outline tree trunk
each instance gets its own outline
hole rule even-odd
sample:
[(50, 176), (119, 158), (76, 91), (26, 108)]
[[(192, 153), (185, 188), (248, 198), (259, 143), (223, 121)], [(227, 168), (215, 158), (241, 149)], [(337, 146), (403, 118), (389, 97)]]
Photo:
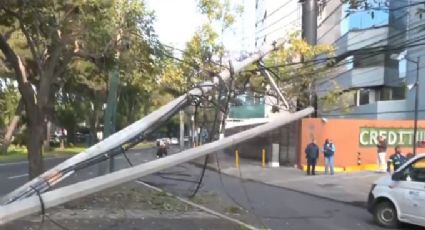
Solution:
[(60, 139), (60, 149), (63, 150), (65, 149), (65, 139), (66, 138), (62, 137)]
[(9, 124), (5, 135), (3, 144), (1, 149), (1, 153), (6, 154), (9, 146), (11, 144), (13, 135), (15, 130), (16, 129), (21, 118), (21, 114), (23, 109), (23, 103), (22, 99), (21, 99), (16, 110), (15, 115)]
[(96, 97), (95, 99), (93, 108), (94, 110), (90, 119), (90, 132), (91, 140), (92, 140), (90, 144), (91, 145), (98, 142), (99, 140), (97, 136), (97, 129), (99, 126), (99, 120), (101, 108), (99, 100)]
[(27, 138), (26, 142), (27, 144), (28, 155), (28, 159), (29, 165), (28, 163), (29, 175), (30, 179), (32, 179), (36, 177), (42, 173), (43, 171), (42, 147), (42, 143), (44, 131), (44, 127), (43, 122), (42, 120), (38, 120), (40, 121), (34, 124), (30, 124), (28, 127)]
[(31, 179), (39, 175), (43, 172), (42, 151), (41, 152), (44, 130), (44, 126), (45, 110), (49, 100), (50, 88), (52, 81), (54, 66), (57, 62), (60, 49), (56, 49), (57, 52), (53, 52), (52, 56), (48, 61), (50, 64), (47, 69), (49, 74), (45, 75), (38, 73), (40, 75), (39, 92), (37, 96), (34, 90), (32, 84), (28, 81), (27, 70), (21, 59), (14, 51), (8, 43), (5, 37), (0, 33), (0, 49), (3, 53), (8, 63), (10, 63), (14, 70), (18, 84), (18, 88), (25, 107), (26, 114), (28, 118), (28, 129), (26, 135), (27, 136), (26, 141), (28, 151), (29, 169), (30, 180)]
[(47, 121), (45, 131), (46, 129), (46, 135), (45, 137), (43, 146), (45, 151), (49, 151), (51, 148), (50, 144), (51, 138), (51, 121), (49, 121), (51, 120)]

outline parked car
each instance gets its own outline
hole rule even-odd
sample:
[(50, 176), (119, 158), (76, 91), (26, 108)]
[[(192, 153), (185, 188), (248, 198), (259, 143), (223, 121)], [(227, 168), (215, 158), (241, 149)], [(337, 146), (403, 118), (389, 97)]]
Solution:
[(178, 145), (179, 144), (179, 140), (176, 138), (174, 137), (170, 139), (170, 143), (174, 145)]
[(368, 203), (368, 210), (373, 214), (374, 220), (378, 225), (389, 228), (397, 228), (401, 222), (417, 225), (425, 227), (425, 154), (421, 154), (412, 158), (391, 175), (389, 174), (381, 178), (374, 183), (369, 194)]
[(156, 138), (157, 147), (161, 141), (167, 145), (169, 145), (171, 142), (170, 138), (158, 138), (157, 140)]

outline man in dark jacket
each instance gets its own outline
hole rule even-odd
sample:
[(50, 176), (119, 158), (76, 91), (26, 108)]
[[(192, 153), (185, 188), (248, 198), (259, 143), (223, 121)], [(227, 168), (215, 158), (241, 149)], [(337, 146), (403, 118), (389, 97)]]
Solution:
[[(307, 175), (315, 175), (315, 168), (319, 154), (319, 148), (317, 144), (315, 143), (315, 139), (312, 139), (312, 143), (308, 144), (305, 150), (306, 157), (307, 161)], [(311, 172), (310, 170), (311, 168)]]
[(407, 158), (406, 157), (402, 155), (401, 150), (399, 146), (396, 146), (395, 148), (395, 152), (392, 156), (391, 154), (389, 161), (388, 159), (388, 167), (387, 171), (390, 172), (391, 172), (391, 168), (390, 166), (392, 163), (394, 170), (394, 172), (398, 170), (398, 168), (404, 164), (407, 160)]

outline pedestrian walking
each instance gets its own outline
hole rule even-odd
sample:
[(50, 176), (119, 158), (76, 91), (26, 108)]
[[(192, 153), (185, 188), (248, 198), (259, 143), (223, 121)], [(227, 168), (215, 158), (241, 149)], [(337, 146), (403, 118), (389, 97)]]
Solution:
[(336, 149), (334, 144), (331, 139), (326, 139), (325, 143), (323, 147), (323, 151), (325, 160), (325, 173), (326, 175), (330, 172), (331, 175), (334, 175), (334, 156)]
[(379, 172), (386, 172), (386, 160), (387, 142), (384, 136), (379, 136), (378, 139), (377, 149), (378, 155), (378, 160)]
[(393, 166), (394, 172), (398, 170), (407, 160), (407, 158), (406, 157), (402, 155), (401, 150), (399, 146), (396, 146), (395, 149), (395, 153), (389, 157), (388, 163), (388, 167), (387, 171), (390, 172), (391, 172), (391, 163)]
[(157, 141), (157, 158), (162, 158), (163, 156), (167, 156), (167, 144), (165, 140), (164, 139), (160, 139), (158, 140)]
[(307, 161), (307, 175), (315, 175), (315, 168), (319, 154), (319, 148), (316, 143), (314, 137), (311, 142), (311, 143), (308, 144), (305, 150), (306, 157)]

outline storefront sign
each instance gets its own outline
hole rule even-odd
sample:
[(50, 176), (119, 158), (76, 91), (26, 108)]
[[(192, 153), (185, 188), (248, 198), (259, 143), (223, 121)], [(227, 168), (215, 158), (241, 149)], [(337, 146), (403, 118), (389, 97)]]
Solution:
[[(378, 142), (378, 137), (381, 136), (385, 137), (389, 146), (393, 146), (397, 145), (401, 146), (410, 147), (413, 145), (413, 128), (387, 128), (365, 127), (360, 128), (359, 143), (360, 147), (375, 147)], [(418, 128), (417, 133), (417, 142), (421, 143), (421, 142), (425, 141), (425, 128)]]

